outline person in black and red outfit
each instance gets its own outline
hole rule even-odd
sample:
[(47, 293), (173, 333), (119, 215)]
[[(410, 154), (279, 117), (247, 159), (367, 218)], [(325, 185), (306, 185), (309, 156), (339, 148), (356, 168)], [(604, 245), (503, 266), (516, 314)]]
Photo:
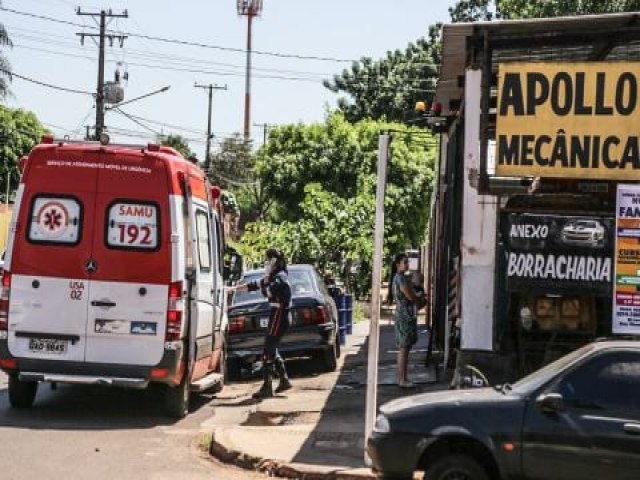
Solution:
[(277, 349), (279, 342), (291, 323), (291, 292), (285, 258), (281, 253), (274, 249), (270, 249), (266, 251), (267, 261), (264, 278), (238, 287), (237, 290), (244, 290), (253, 291), (260, 290), (270, 303), (270, 316), (265, 338), (263, 356), (263, 375), (264, 381), (261, 389), (252, 396), (256, 398), (268, 398), (273, 396), (272, 380), (275, 368), (280, 380), (275, 392), (279, 393), (288, 390), (292, 387), (287, 374), (284, 361)]

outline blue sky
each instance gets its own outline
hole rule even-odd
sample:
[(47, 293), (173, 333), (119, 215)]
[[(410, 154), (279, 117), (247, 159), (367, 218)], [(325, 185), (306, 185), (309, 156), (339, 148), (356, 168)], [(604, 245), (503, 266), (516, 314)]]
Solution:
[[(82, 28), (2, 11), (0, 17), (15, 44), (14, 48), (5, 51), (15, 73), (48, 83), (82, 91), (95, 91), (97, 75), (97, 48), (89, 38), (82, 47), (76, 32), (95, 33), (91, 17), (75, 15), (76, 5), (89, 12), (111, 7), (115, 13), (127, 8), (130, 18), (114, 20), (110, 25), (112, 30), (225, 47), (244, 49), (246, 45), (246, 19), (237, 17), (235, 0), (128, 0), (113, 0), (109, 2), (61, 0), (1, 0), (5, 8), (53, 18), (88, 26)], [(214, 93), (213, 130), (218, 139), (243, 129), (245, 54), (214, 49), (165, 43), (132, 36), (126, 40), (124, 48), (108, 48), (105, 79), (112, 79), (118, 62), (122, 62), (120, 70), (129, 74), (125, 92), (125, 101), (169, 85), (171, 90), (122, 107), (127, 113), (146, 120), (138, 124), (117, 112), (108, 112), (105, 124), (112, 129), (112, 137), (120, 142), (141, 143), (154, 140), (155, 132), (179, 134), (191, 139), (193, 149), (202, 159), (207, 117), (207, 93), (193, 87), (194, 83), (227, 85), (228, 90)], [(366, 56), (377, 58), (426, 34), (431, 23), (448, 21), (448, 8), (455, 0), (397, 0), (393, 2), (378, 0), (264, 0), (264, 14), (254, 22), (254, 49), (267, 52), (350, 60)], [(337, 96), (322, 86), (321, 81), (349, 66), (346, 62), (284, 58), (255, 54), (253, 60), (252, 122), (275, 124), (323, 120), (327, 106), (334, 107)], [(13, 95), (7, 102), (9, 106), (31, 110), (57, 135), (84, 136), (84, 126), (96, 122), (92, 96), (56, 91), (15, 78), (11, 87)], [(256, 146), (262, 139), (262, 128), (251, 127)], [(182, 130), (165, 126), (178, 125)]]

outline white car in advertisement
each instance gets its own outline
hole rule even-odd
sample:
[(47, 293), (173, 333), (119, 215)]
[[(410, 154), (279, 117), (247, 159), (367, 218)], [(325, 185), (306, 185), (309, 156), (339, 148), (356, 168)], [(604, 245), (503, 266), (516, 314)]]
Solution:
[(605, 228), (603, 224), (597, 220), (587, 219), (575, 219), (567, 222), (564, 226), (561, 232), (561, 239), (562, 243), (570, 245), (590, 247), (598, 247), (603, 246), (605, 239)]

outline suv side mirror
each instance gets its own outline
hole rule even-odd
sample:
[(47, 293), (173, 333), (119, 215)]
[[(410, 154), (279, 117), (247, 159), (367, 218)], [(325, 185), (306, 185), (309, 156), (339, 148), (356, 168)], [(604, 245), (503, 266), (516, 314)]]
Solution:
[(564, 410), (564, 403), (562, 394), (558, 393), (544, 393), (536, 398), (536, 405), (542, 412), (547, 413), (556, 413), (560, 411)]

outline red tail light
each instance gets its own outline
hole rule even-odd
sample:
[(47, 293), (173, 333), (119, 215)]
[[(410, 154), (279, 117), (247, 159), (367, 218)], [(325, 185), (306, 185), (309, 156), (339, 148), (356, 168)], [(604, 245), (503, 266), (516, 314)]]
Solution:
[(316, 308), (310, 309), (302, 309), (297, 312), (302, 321), (304, 325), (318, 325), (323, 324), (328, 322), (328, 315), (326, 309), (322, 306), (317, 306)]
[(179, 340), (181, 336), (183, 313), (184, 308), (183, 301), (183, 285), (181, 281), (170, 283), (168, 297), (167, 320), (165, 340), (169, 342)]
[(246, 318), (243, 316), (239, 316), (237, 317), (233, 317), (229, 319), (229, 334), (240, 333), (244, 331), (246, 326), (245, 323)]
[(5, 269), (2, 274), (2, 279), (0, 291), (0, 338), (6, 338), (7, 333), (1, 333), (3, 332), (7, 332), (8, 328), (9, 300), (10, 296), (11, 278), (11, 273)]

